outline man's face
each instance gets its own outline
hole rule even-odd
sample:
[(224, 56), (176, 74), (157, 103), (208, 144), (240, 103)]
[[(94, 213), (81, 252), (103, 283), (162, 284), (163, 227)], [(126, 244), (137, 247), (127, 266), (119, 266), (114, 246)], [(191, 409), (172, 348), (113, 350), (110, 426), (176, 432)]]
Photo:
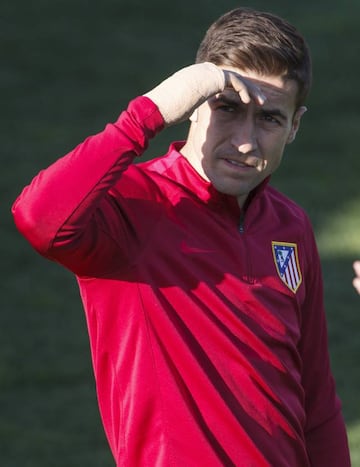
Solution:
[(193, 118), (187, 142), (181, 151), (202, 177), (210, 181), (218, 191), (237, 197), (240, 207), (244, 203), (250, 191), (276, 170), (281, 161), (285, 146), (294, 140), (302, 114), (307, 110), (303, 107), (296, 110), (295, 106), (297, 91), (296, 81), (284, 80), (280, 77), (259, 76), (255, 73), (246, 73), (240, 70), (227, 68), (240, 74), (257, 85), (266, 97), (265, 103), (261, 106), (253, 100), (248, 104), (244, 104), (237, 93), (232, 89), (226, 89), (222, 92), (212, 97), (197, 109)]

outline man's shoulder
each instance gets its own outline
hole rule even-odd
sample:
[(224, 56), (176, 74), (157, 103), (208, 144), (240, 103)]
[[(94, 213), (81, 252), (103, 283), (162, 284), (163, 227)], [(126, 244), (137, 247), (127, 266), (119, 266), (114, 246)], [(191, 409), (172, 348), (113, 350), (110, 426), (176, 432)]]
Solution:
[(265, 195), (268, 200), (272, 204), (274, 209), (280, 214), (286, 216), (287, 218), (292, 217), (303, 221), (308, 222), (308, 215), (303, 207), (299, 203), (288, 196), (274, 187), (270, 185), (268, 185), (265, 190)]
[(153, 159), (142, 162), (135, 165), (136, 168), (141, 171), (154, 173), (163, 174), (167, 172), (177, 160), (180, 154), (174, 153), (167, 153), (167, 154), (153, 158)]
[(175, 164), (179, 164), (183, 158), (179, 151), (184, 142), (175, 142), (170, 145), (168, 152), (164, 155), (159, 156), (140, 163), (136, 164), (137, 169), (147, 172), (147, 171), (160, 174), (164, 174), (170, 170)]
[(182, 155), (175, 150), (171, 150), (166, 154), (155, 158), (140, 162), (131, 164), (125, 171), (114, 189), (120, 193), (137, 197), (156, 198), (160, 196), (167, 196), (168, 192), (173, 192), (174, 188), (174, 182), (176, 185), (176, 189), (178, 189), (176, 181), (176, 171), (175, 166), (177, 167), (183, 163), (181, 161)]

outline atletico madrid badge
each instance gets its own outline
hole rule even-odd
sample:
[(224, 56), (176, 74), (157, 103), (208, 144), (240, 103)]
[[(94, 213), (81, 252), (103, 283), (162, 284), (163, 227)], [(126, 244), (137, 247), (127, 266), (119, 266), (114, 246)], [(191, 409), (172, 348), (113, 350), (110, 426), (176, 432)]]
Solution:
[(278, 274), (283, 282), (284, 282), (289, 289), (295, 293), (299, 287), (302, 281), (302, 277), (300, 268), (299, 263), (297, 247), (296, 243), (289, 243), (272, 241), (272, 249), (275, 263)]

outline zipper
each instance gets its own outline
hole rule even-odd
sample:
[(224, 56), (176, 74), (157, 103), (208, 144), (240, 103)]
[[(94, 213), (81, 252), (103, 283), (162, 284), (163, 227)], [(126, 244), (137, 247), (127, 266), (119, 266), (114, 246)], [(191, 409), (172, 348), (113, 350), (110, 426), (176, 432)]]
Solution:
[(245, 232), (245, 225), (244, 227), (245, 221), (245, 212), (243, 209), (240, 214), (239, 225), (238, 229), (240, 234), (244, 234)]
[[(250, 254), (247, 247), (246, 236), (243, 239), (245, 262), (244, 260), (245, 268), (244, 274), (243, 276), (243, 280), (248, 283), (251, 284), (255, 283), (255, 280), (252, 274), (251, 261)], [(239, 233), (243, 236), (245, 233), (245, 210), (242, 210), (240, 214), (238, 229)]]

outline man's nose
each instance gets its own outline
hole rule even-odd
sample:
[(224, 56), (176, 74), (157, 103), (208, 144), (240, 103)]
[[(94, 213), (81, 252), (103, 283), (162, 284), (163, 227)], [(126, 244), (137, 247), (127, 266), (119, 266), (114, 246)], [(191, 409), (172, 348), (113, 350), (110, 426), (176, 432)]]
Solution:
[(248, 117), (240, 122), (234, 127), (231, 143), (236, 148), (238, 152), (245, 154), (252, 152), (257, 149), (257, 144), (256, 127), (255, 123), (251, 117)]

